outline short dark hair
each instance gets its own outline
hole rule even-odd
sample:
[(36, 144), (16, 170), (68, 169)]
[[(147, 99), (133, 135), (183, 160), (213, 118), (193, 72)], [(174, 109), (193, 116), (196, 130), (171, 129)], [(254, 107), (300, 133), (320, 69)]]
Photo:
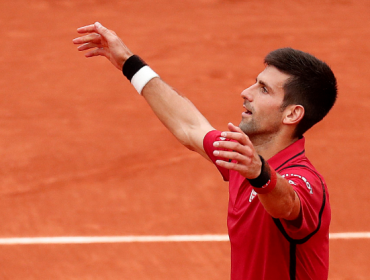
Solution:
[(279, 70), (291, 76), (284, 85), (284, 92), (285, 94), (282, 106), (285, 108), (289, 105), (293, 104), (302, 105), (305, 110), (304, 116), (297, 126), (295, 132), (294, 137), (300, 137), (310, 128), (324, 118), (333, 106), (337, 97), (337, 81), (331, 69), (327, 64), (308, 53), (290, 48), (281, 48), (271, 52), (266, 56), (264, 61), (266, 65), (273, 66)]

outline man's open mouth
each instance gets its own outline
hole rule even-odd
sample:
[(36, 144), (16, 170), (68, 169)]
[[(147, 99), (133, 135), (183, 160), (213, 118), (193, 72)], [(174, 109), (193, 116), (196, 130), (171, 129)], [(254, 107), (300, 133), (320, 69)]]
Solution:
[(252, 111), (247, 108), (246, 105), (243, 105), (244, 109), (245, 109), (244, 113), (250, 115), (252, 114)]

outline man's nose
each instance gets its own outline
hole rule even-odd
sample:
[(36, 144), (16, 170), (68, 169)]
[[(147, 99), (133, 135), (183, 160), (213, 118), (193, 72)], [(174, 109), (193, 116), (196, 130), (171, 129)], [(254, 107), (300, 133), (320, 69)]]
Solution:
[(241, 96), (244, 99), (248, 100), (249, 102), (253, 101), (253, 85), (249, 87), (242, 91)]

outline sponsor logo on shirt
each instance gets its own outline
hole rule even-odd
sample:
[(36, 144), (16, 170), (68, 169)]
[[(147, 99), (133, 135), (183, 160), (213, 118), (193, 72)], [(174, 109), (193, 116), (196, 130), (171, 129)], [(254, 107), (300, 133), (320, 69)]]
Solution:
[(253, 202), (252, 201), (257, 195), (257, 193), (253, 190), (252, 190), (250, 195), (249, 202)]
[[(310, 183), (308, 181), (305, 177), (295, 174), (282, 174), (284, 175), (280, 175), (284, 178), (288, 176), (289, 177), (295, 177), (299, 178), (305, 183), (308, 190), (309, 190), (310, 194), (313, 194), (313, 190)], [(288, 180), (288, 182), (292, 185), (296, 186), (297, 184), (293, 181), (292, 180)]]
[(295, 186), (297, 185), (294, 181), (290, 180), (287, 181), (292, 185), (296, 185)]

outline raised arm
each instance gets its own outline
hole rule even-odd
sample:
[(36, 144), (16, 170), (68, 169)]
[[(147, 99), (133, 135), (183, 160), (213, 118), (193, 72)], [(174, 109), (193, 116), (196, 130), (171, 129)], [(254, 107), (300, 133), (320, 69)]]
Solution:
[[(144, 97), (154, 112), (161, 121), (168, 129), (183, 145), (192, 150), (197, 152), (208, 159), (203, 147), (203, 137), (210, 131), (214, 129), (205, 118), (189, 100), (178, 93), (158, 77), (152, 77), (140, 92)], [(73, 43), (79, 45), (77, 50), (82, 51), (88, 50), (85, 57), (104, 56), (119, 70), (122, 71), (123, 66), (128, 59), (134, 55), (117, 35), (114, 31), (109, 30), (97, 22), (97, 23), (76, 29), (82, 36), (74, 39)]]

